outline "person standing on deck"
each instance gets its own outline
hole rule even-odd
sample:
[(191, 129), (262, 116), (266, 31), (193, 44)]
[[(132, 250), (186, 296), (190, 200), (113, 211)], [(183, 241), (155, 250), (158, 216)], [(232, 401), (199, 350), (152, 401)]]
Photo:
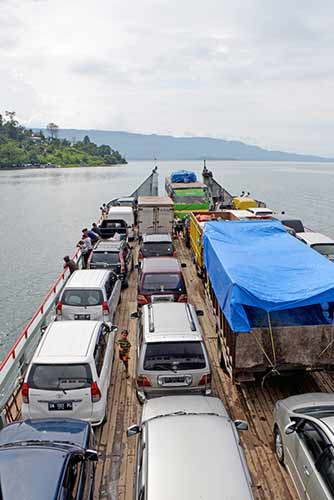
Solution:
[(67, 266), (69, 268), (70, 274), (71, 276), (75, 270), (78, 270), (78, 266), (77, 265), (72, 258), (71, 260), (69, 256), (65, 256), (63, 260), (64, 260), (65, 264), (64, 265), (64, 270)]
[(93, 231), (86, 228), (85, 227), (82, 231), (83, 237), (86, 233), (90, 239), (93, 246), (94, 246), (95, 243), (100, 239), (98, 235)]
[(129, 354), (130, 352), (131, 344), (128, 339), (128, 330), (124, 329), (121, 333), (121, 337), (117, 342), (117, 343), (119, 347), (119, 356), (121, 361), (122, 361), (125, 368), (126, 376), (126, 378), (129, 378), (128, 367)]
[(87, 233), (84, 233), (82, 238), (79, 242), (77, 246), (81, 248), (84, 264), (84, 269), (87, 269), (87, 265), (90, 254), (92, 250), (92, 243)]
[(100, 237), (101, 237), (101, 232), (96, 223), (93, 222), (92, 225), (91, 231), (95, 233)]

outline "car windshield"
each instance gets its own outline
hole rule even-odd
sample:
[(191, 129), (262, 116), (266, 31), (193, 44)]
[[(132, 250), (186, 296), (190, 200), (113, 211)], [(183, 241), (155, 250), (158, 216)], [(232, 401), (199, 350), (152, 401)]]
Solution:
[(182, 278), (180, 274), (176, 273), (159, 273), (151, 274), (147, 273), (149, 274), (145, 274), (143, 284), (143, 291), (146, 292), (184, 292), (185, 286)]
[(144, 257), (159, 256), (169, 256), (173, 255), (173, 247), (171, 242), (149, 242), (143, 244), (142, 251)]
[(191, 341), (187, 342), (165, 342), (147, 343), (144, 361), (144, 370), (160, 371), (169, 370), (175, 371), (179, 370), (200, 369), (205, 368), (206, 364), (202, 343), (198, 341)]
[(82, 307), (83, 306), (95, 306), (103, 304), (103, 295), (101, 290), (87, 289), (69, 289), (65, 290), (61, 301), (63, 305)]
[(33, 388), (47, 390), (69, 390), (86, 388), (91, 386), (92, 380), (92, 376), (90, 366), (87, 364), (33, 364), (28, 377), (28, 384), (30, 388)]
[(334, 260), (334, 244), (329, 244), (316, 244), (312, 245), (312, 248), (319, 253), (331, 259), (332, 260)]
[(91, 263), (98, 264), (102, 264), (117, 265), (119, 262), (119, 252), (97, 251), (93, 253), (91, 259)]

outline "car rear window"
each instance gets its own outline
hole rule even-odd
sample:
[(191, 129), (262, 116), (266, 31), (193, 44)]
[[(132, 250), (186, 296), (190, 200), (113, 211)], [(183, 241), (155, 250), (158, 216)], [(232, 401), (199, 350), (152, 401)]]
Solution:
[(169, 256), (173, 255), (173, 247), (171, 243), (167, 242), (154, 242), (150, 243), (144, 243), (142, 249), (143, 257), (162, 256)]
[(90, 387), (92, 380), (92, 376), (90, 366), (87, 364), (33, 364), (29, 373), (28, 382), (29, 387), (38, 389), (49, 390), (68, 390), (85, 388)]
[(101, 290), (89, 289), (69, 289), (64, 291), (62, 298), (62, 304), (75, 307), (75, 306), (79, 307), (84, 306), (95, 306), (103, 304), (103, 295)]
[(91, 263), (98, 264), (102, 264), (117, 265), (119, 262), (119, 253), (117, 252), (100, 251), (96, 252), (93, 252), (91, 259)]
[(185, 293), (185, 287), (184, 282), (181, 275), (177, 273), (156, 273), (152, 274), (148, 273), (144, 276), (143, 284), (143, 288), (142, 288), (144, 292), (178, 292)]
[(206, 362), (202, 343), (197, 341), (190, 341), (186, 342), (163, 342), (149, 343), (146, 345), (146, 349), (144, 361), (144, 369), (156, 371), (175, 370), (202, 369), (206, 367)]
[(303, 224), (300, 220), (281, 220), (282, 224), (294, 230), (295, 232), (300, 233), (305, 231)]
[(334, 244), (314, 244), (313, 246), (312, 244), (312, 249), (323, 255), (331, 258), (332, 260), (334, 257)]

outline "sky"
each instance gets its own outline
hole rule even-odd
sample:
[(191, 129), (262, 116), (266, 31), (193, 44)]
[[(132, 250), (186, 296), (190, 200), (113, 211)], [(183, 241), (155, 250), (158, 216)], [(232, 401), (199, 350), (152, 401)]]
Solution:
[(0, 0), (0, 112), (15, 110), (19, 121), (30, 127), (44, 127), (51, 121), (63, 128), (95, 129), (184, 136), (201, 136), (234, 139), (272, 149), (334, 157), (333, 125), (334, 115), (334, 0), (131, 0)]

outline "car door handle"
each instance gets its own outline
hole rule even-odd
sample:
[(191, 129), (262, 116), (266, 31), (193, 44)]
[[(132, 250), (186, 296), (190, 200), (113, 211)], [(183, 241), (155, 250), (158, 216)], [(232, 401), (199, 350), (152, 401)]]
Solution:
[(304, 468), (303, 466), (305, 476), (309, 477), (310, 475), (310, 473), (306, 465), (304, 465)]

